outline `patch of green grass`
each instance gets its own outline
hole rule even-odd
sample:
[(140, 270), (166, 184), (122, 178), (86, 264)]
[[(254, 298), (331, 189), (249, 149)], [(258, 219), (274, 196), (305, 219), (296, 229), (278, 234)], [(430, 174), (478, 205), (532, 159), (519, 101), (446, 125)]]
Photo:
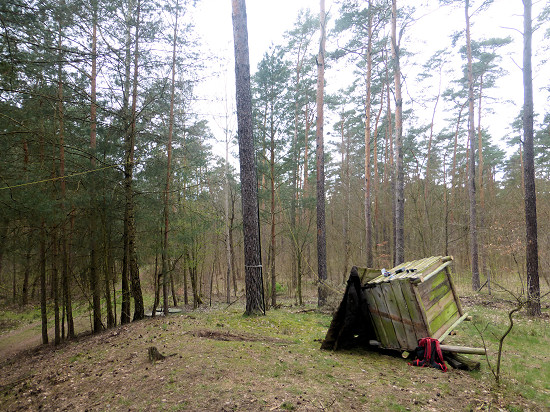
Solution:
[(2, 324), (7, 326), (11, 329), (20, 325), (33, 323), (41, 319), (40, 307), (27, 306), (20, 308), (5, 308), (0, 311), (0, 319), (2, 319)]
[(81, 359), (82, 355), (81, 353), (77, 353), (77, 354), (70, 357), (69, 360), (70, 363), (73, 363)]
[(295, 410), (296, 408), (291, 402), (285, 401), (280, 406), (281, 409), (291, 411)]
[[(517, 394), (550, 408), (550, 370), (547, 366), (550, 362), (550, 328), (546, 319), (533, 319), (526, 316), (526, 312), (522, 311), (513, 315), (514, 326), (503, 342), (500, 370), (500, 380), (504, 390)], [(463, 322), (458, 329), (458, 336), (451, 339), (465, 346), (483, 347), (483, 339), (487, 347), (489, 360), (495, 373), (498, 353), (499, 341), (509, 326), (508, 312), (513, 308), (513, 302), (500, 301), (492, 308), (490, 304), (476, 305), (468, 311), (473, 317), (473, 322)], [(480, 372), (471, 373), (472, 376), (481, 380), (488, 379), (494, 382), (494, 377), (484, 357), (478, 357), (483, 366)]]

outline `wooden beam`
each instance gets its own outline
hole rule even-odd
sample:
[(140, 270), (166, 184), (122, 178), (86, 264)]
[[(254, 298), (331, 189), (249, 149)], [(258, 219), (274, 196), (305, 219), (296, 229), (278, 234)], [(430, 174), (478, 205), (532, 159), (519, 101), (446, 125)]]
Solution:
[(485, 352), (486, 353), (484, 348), (478, 348), (464, 347), (458, 346), (444, 345), (440, 345), (440, 347), (443, 352), (462, 353), (480, 355), (485, 355)]

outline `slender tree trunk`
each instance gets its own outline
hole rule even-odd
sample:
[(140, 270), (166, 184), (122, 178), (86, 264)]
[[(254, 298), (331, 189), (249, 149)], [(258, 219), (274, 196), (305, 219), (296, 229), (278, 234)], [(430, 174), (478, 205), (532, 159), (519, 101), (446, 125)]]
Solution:
[[(373, 232), (374, 238), (373, 240), (375, 251), (374, 252), (377, 262), (372, 264), (375, 267), (379, 267), (379, 255), (378, 251), (380, 218), (379, 213), (380, 193), (379, 184), (380, 186), (378, 164), (378, 144), (379, 126), (379, 122), (384, 106), (384, 89), (382, 86), (380, 97), (380, 107), (376, 118), (375, 125), (373, 145), (373, 155), (374, 177), (374, 191), (373, 189), (374, 207)], [(349, 137), (348, 139), (348, 146), (349, 144)]]
[(394, 64), (395, 97), (396, 101), (395, 118), (396, 139), (395, 143), (396, 153), (396, 195), (395, 238), (395, 264), (398, 265), (404, 262), (405, 257), (404, 226), (404, 177), (403, 154), (402, 119), (401, 73), (400, 68), (400, 57), (399, 42), (397, 38), (397, 11), (396, 0), (392, 0), (392, 53)]
[(171, 90), (169, 124), (167, 148), (167, 172), (164, 199), (164, 239), (162, 256), (163, 290), (163, 308), (164, 316), (168, 316), (169, 312), (168, 280), (169, 266), (168, 261), (169, 231), (169, 211), (171, 175), (172, 141), (173, 136), (174, 114), (175, 86), (176, 53), (178, 20), (178, 11), (179, 1), (176, 1), (176, 12), (173, 36), (172, 65)]
[[(478, 183), (480, 207), (478, 211), (479, 222), (478, 247), (479, 260), (481, 263), (481, 274), (484, 274), (487, 278), (489, 283), (489, 276), (487, 270), (487, 258), (485, 254), (484, 239), (485, 230), (484, 226), (485, 220), (485, 192), (483, 178), (484, 174), (483, 147), (482, 128), (481, 126), (482, 110), (483, 74), (480, 79), (478, 102), (478, 172)], [(490, 285), (488, 282), (488, 289), (490, 293)]]
[(468, 89), (469, 111), (468, 125), (469, 145), (469, 190), (468, 190), (470, 202), (470, 247), (472, 278), (472, 289), (475, 291), (479, 290), (480, 286), (478, 259), (477, 211), (476, 200), (475, 165), (475, 135), (474, 112), (473, 68), (472, 61), (471, 39), (470, 30), (469, 0), (465, 0), (466, 33), (468, 66)]
[(136, 245), (135, 212), (134, 208), (133, 185), (134, 151), (135, 147), (136, 132), (137, 102), (138, 74), (139, 44), (140, 14), (141, 8), (141, 0), (138, 0), (137, 7), (137, 15), (134, 58), (133, 93), (132, 94), (132, 119), (129, 140), (129, 147), (127, 164), (129, 165), (126, 187), (126, 201), (128, 224), (128, 249), (129, 267), (132, 295), (134, 299), (134, 315), (133, 320), (139, 320), (144, 318), (144, 307), (139, 275), (139, 269), (137, 260)]
[(234, 296), (237, 297), (237, 291), (238, 287), (237, 282), (237, 272), (235, 260), (234, 242), (233, 237), (233, 233), (235, 214), (235, 202), (236, 200), (233, 192), (231, 190), (231, 211), (229, 219), (229, 243), (231, 262), (231, 268), (233, 279), (233, 284)]
[(260, 314), (265, 313), (265, 304), (264, 300), (260, 243), (256, 167), (255, 169), (250, 78), (250, 72), (246, 10), (245, 0), (232, 0), (232, 13), (235, 55), (236, 91), (240, 166), (244, 246), (246, 297), (246, 315)]
[(47, 345), (48, 341), (48, 333), (47, 326), (48, 322), (47, 315), (47, 301), (46, 278), (46, 235), (45, 222), (43, 218), (41, 222), (40, 237), (40, 261), (39, 265), (40, 271), (40, 297), (41, 309), (42, 343)]
[[(28, 293), (29, 285), (30, 269), (31, 247), (30, 249), (31, 243), (31, 239), (27, 239), (27, 250), (25, 256), (25, 263), (24, 276), (21, 297), (21, 305), (24, 306), (28, 304)], [(27, 236), (31, 237), (32, 234), (30, 230)]]
[(124, 176), (125, 206), (123, 233), (123, 251), (122, 274), (121, 279), (122, 297), (120, 323), (123, 324), (130, 322), (131, 317), (130, 312), (129, 261), (129, 211), (128, 207), (131, 194), (131, 176), (133, 165), (130, 163), (132, 150), (130, 144), (131, 144), (130, 127), (132, 120), (129, 107), (129, 101), (131, 82), (131, 24), (134, 5), (134, 0), (128, 0), (125, 20), (125, 74), (123, 107), (122, 112), (127, 129), (125, 135), (125, 153)]
[(184, 280), (183, 278), (184, 284), (184, 304), (187, 305), (189, 304), (188, 295), (188, 273), (189, 271), (186, 263), (183, 266), (183, 270)]
[(231, 303), (230, 289), (232, 268), (232, 259), (230, 239), (231, 225), (229, 217), (229, 201), (230, 193), (229, 170), (229, 131), (226, 126), (225, 157), (224, 171), (225, 177), (224, 183), (225, 185), (224, 202), (225, 224), (225, 230), (226, 262), (227, 266), (226, 279), (226, 303)]
[(275, 203), (275, 160), (275, 136), (273, 116), (273, 108), (272, 110), (271, 128), (270, 161), (270, 169), (271, 201), (270, 205), (271, 223), (270, 252), (270, 261), (271, 283), (271, 301), (272, 307), (276, 307), (276, 274), (275, 270), (276, 238), (276, 226)]
[(342, 111), (340, 124), (341, 142), (341, 184), (343, 193), (344, 209), (342, 216), (342, 223), (344, 246), (344, 268), (342, 274), (342, 282), (345, 283), (349, 274), (351, 248), (350, 233), (350, 210), (351, 206), (350, 201), (350, 181), (349, 158), (349, 151), (350, 147), (349, 142), (349, 132), (346, 132), (345, 127), (345, 115)]
[(318, 278), (319, 282), (318, 289), (318, 306), (323, 306), (326, 302), (326, 290), (324, 284), (327, 279), (326, 237), (325, 210), (325, 186), (324, 163), (324, 138), (323, 134), (324, 120), (324, 80), (325, 58), (326, 25), (325, 4), (325, 0), (320, 0), (320, 30), (321, 30), (319, 51), (317, 59), (317, 96), (316, 100), (317, 104), (316, 136), (317, 146), (316, 154), (317, 172), (317, 244)]
[(524, 97), (523, 120), (524, 144), (523, 142), (524, 162), (526, 237), (526, 260), (528, 295), (528, 313), (532, 316), (541, 316), (540, 290), (538, 266), (538, 245), (537, 222), (536, 195), (534, 159), (533, 102), (532, 65), (531, 63), (532, 51), (532, 0), (523, 0), (524, 8), (524, 22), (523, 75)]
[(60, 327), (59, 298), (59, 292), (58, 269), (58, 253), (57, 242), (58, 242), (55, 229), (52, 232), (52, 254), (51, 265), (52, 277), (51, 275), (52, 282), (52, 286), (54, 306), (54, 342), (56, 346), (61, 343)]
[(2, 275), (3, 261), (4, 253), (7, 241), (7, 236), (9, 223), (9, 219), (3, 218), (0, 222), (0, 276)]
[(386, 138), (386, 150), (384, 168), (384, 182), (388, 189), (387, 191), (391, 193), (388, 206), (391, 208), (391, 227), (390, 225), (391, 236), (388, 240), (389, 248), (393, 263), (395, 263), (395, 198), (395, 178), (394, 157), (393, 144), (394, 146), (393, 134), (393, 130), (391, 106), (391, 101), (389, 69), (388, 53), (385, 53), (385, 77), (386, 89), (387, 111), (387, 120), (388, 124)]
[(367, 30), (368, 34), (367, 53), (366, 95), (365, 118), (365, 181), (365, 205), (366, 249), (366, 264), (368, 268), (373, 268), (373, 259), (372, 212), (371, 189), (371, 100), (372, 64), (372, 0), (368, 1), (368, 17)]
[[(104, 235), (104, 267), (105, 289), (105, 298), (107, 306), (107, 327), (110, 328), (116, 326), (116, 320), (115, 316), (113, 312), (113, 305), (111, 300), (110, 287), (110, 281), (112, 278), (112, 270), (113, 266), (112, 261), (112, 256), (110, 252), (110, 236)], [(107, 228), (104, 227), (104, 233), (107, 233)]]
[(450, 213), (449, 218), (451, 226), (454, 221), (454, 212), (456, 200), (456, 192), (455, 188), (457, 184), (456, 182), (457, 174), (457, 159), (458, 141), (458, 137), (462, 115), (463, 110), (468, 102), (467, 100), (460, 108), (458, 115), (454, 136), (454, 141), (452, 161), (451, 176), (451, 181), (450, 204)]
[(437, 108), (441, 93), (441, 81), (442, 83), (441, 66), (440, 69), (440, 73), (438, 90), (438, 94), (434, 105), (430, 127), (430, 133), (428, 143), (428, 147), (426, 161), (425, 185), (424, 188), (424, 199), (426, 214), (426, 218), (429, 224), (428, 206), (429, 200), (428, 201), (429, 193), (429, 187), (431, 180), (430, 171), (431, 173), (430, 165), (432, 148), (433, 134), (434, 124)]
[[(90, 285), (92, 293), (93, 317), (93, 332), (98, 334), (103, 328), (101, 313), (101, 286), (99, 276), (96, 245), (97, 227), (96, 200), (96, 194), (94, 180), (92, 178), (91, 185), (90, 236)], [(91, 80), (91, 106), (90, 111), (91, 115), (90, 122), (90, 146), (91, 152), (90, 163), (93, 170), (96, 166), (96, 151), (97, 129), (96, 87), (97, 69), (97, 2), (93, 1), (92, 32), (92, 57)]]

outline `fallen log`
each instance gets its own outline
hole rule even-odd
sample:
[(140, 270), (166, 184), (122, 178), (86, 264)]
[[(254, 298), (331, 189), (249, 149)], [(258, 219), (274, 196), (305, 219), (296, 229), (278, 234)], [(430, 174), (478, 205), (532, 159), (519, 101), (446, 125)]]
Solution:
[(457, 353), (446, 352), (444, 355), (444, 360), (448, 362), (453, 368), (463, 370), (471, 371), (480, 369), (480, 362), (472, 360), (468, 358)]
[(478, 348), (466, 347), (458, 346), (444, 345), (440, 345), (440, 347), (443, 352), (460, 353), (470, 354), (481, 355), (485, 355), (485, 352), (486, 353), (484, 348)]

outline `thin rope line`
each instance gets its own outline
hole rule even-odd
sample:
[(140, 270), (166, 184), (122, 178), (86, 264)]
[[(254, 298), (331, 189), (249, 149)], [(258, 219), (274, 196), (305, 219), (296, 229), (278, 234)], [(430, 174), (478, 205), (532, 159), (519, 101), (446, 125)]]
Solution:
[(51, 178), (41, 180), (37, 181), (29, 182), (11, 186), (9, 185), (5, 187), (1, 187), (0, 190), (4, 190), (17, 188), (26, 186), (55, 181), (62, 179), (72, 178), (71, 177), (83, 175), (95, 172), (104, 170), (115, 167), (123, 165), (127, 163), (123, 163), (117, 164), (107, 166), (100, 168), (87, 170), (82, 172), (79, 172), (68, 175)]

